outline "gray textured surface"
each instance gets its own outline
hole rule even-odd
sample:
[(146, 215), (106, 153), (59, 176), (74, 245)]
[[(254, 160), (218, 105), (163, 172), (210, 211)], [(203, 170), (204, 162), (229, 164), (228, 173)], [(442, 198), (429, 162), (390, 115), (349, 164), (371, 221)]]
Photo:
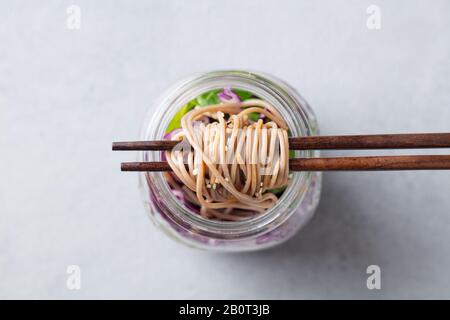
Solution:
[[(450, 172), (332, 173), (325, 175), (322, 201), (315, 218), (300, 234), (283, 246), (266, 252), (221, 255), (187, 249), (167, 238), (150, 224), (145, 216), (136, 186), (136, 175), (119, 173), (119, 161), (134, 159), (132, 154), (110, 152), (111, 141), (136, 138), (142, 117), (160, 91), (181, 77), (197, 71), (234, 68), (261, 70), (285, 79), (300, 91), (315, 109), (324, 134), (450, 131), (450, 1), (376, 1), (382, 11), (382, 29), (377, 32), (366, 28), (366, 9), (372, 1), (125, 1), (46, 1), (1, 1), (0, 10), (0, 298), (442, 298), (450, 298)], [(73, 32), (65, 27), (66, 8), (71, 2), (81, 7), (81, 29)], [(82, 271), (82, 290), (66, 290), (66, 266), (78, 264)], [(366, 266), (378, 264), (382, 272), (382, 289), (371, 291), (366, 288)]]

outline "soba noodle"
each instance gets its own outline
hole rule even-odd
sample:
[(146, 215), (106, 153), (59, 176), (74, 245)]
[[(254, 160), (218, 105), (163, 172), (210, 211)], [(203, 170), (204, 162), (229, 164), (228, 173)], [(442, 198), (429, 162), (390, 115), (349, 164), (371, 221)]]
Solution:
[[(181, 119), (181, 129), (174, 133), (171, 139), (188, 141), (190, 148), (176, 149), (166, 152), (166, 158), (175, 176), (166, 175), (168, 181), (174, 190), (181, 191), (190, 202), (198, 206), (200, 214), (206, 218), (235, 221), (245, 219), (273, 207), (278, 199), (276, 195), (267, 190), (284, 187), (288, 184), (289, 164), (288, 127), (276, 109), (267, 102), (259, 99), (252, 99), (241, 102), (217, 104), (193, 109)], [(250, 113), (256, 113), (260, 116), (256, 122), (249, 119)], [(176, 183), (177, 178), (182, 184)]]

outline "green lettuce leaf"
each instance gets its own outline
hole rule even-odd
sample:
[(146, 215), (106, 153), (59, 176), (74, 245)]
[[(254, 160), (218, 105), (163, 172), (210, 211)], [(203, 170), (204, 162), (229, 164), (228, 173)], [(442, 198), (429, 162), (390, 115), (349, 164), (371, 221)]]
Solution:
[(267, 190), (267, 191), (272, 193), (278, 196), (279, 196), (286, 190), (287, 186), (283, 186), (285, 187), (276, 188)]
[(196, 99), (199, 106), (205, 106), (212, 105), (220, 103), (220, 98), (219, 100), (218, 93), (222, 90), (220, 89), (215, 89), (210, 91), (209, 91), (202, 94), (197, 97), (197, 99)]
[(253, 113), (249, 113), (248, 116), (249, 119), (256, 122), (257, 121), (259, 120), (259, 113), (255, 112), (251, 112)]
[(175, 115), (172, 119), (168, 126), (166, 130), (166, 134), (176, 129), (181, 127), (181, 120), (184, 115), (195, 108), (196, 105), (197, 107), (197, 100), (195, 99), (189, 102), (180, 109)]
[(253, 94), (250, 92), (244, 90), (238, 89), (232, 89), (232, 91), (238, 95), (242, 102), (249, 99), (253, 97)]

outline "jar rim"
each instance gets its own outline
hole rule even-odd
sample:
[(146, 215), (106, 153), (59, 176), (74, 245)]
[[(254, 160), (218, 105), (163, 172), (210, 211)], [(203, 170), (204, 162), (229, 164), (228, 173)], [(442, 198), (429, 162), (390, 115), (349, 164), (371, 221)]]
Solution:
[[(295, 136), (307, 136), (317, 134), (315, 119), (310, 119), (311, 110), (308, 104), (297, 91), (281, 80), (270, 75), (258, 72), (234, 70), (224, 70), (204, 73), (195, 75), (178, 82), (163, 93), (156, 105), (157, 111), (150, 109), (142, 128), (141, 139), (146, 140), (157, 140), (163, 137), (170, 121), (183, 105), (206, 91), (228, 87), (247, 90), (272, 104), (282, 115), (285, 119), (291, 132)], [(171, 222), (188, 231), (194, 231), (209, 238), (224, 239), (241, 239), (263, 234), (277, 228), (290, 217), (301, 203), (311, 182), (311, 172), (295, 172), (288, 186), (274, 206), (263, 213), (242, 221), (222, 221), (204, 218), (188, 209), (175, 197), (162, 173), (158, 172), (143, 172), (146, 188), (149, 189), (149, 183), (153, 184), (158, 195), (171, 214), (168, 218)], [(162, 153), (141, 151), (139, 155), (140, 161), (161, 161)], [(295, 151), (296, 157), (310, 158), (317, 156), (317, 151), (309, 150)]]

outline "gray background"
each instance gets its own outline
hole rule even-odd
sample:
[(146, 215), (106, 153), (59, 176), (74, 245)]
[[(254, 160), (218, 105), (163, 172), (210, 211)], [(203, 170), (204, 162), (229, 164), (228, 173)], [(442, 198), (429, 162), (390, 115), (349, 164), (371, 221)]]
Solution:
[[(110, 151), (111, 141), (137, 138), (142, 118), (160, 92), (176, 80), (194, 72), (235, 68), (259, 70), (276, 75), (296, 87), (317, 112), (323, 134), (347, 134), (450, 131), (450, 36), (450, 1), (237, 1), (180, 0), (176, 1), (0, 1), (0, 298), (7, 298), (437, 298), (450, 298), (450, 172), (325, 173), (322, 199), (315, 218), (294, 238), (283, 246), (268, 251), (242, 254), (217, 254), (189, 249), (174, 242), (152, 226), (145, 215), (138, 192), (136, 175), (120, 173), (119, 162), (134, 159), (133, 153), (114, 153)], [(78, 292), (66, 289), (66, 268), (73, 263), (82, 269), (82, 288)], [(366, 267), (372, 264), (380, 265), (382, 273), (382, 290), (366, 289)], [(366, 9), (372, 3), (381, 7), (382, 27), (379, 31), (366, 28)], [(66, 26), (66, 8), (70, 3), (81, 7), (81, 30), (69, 30)]]

